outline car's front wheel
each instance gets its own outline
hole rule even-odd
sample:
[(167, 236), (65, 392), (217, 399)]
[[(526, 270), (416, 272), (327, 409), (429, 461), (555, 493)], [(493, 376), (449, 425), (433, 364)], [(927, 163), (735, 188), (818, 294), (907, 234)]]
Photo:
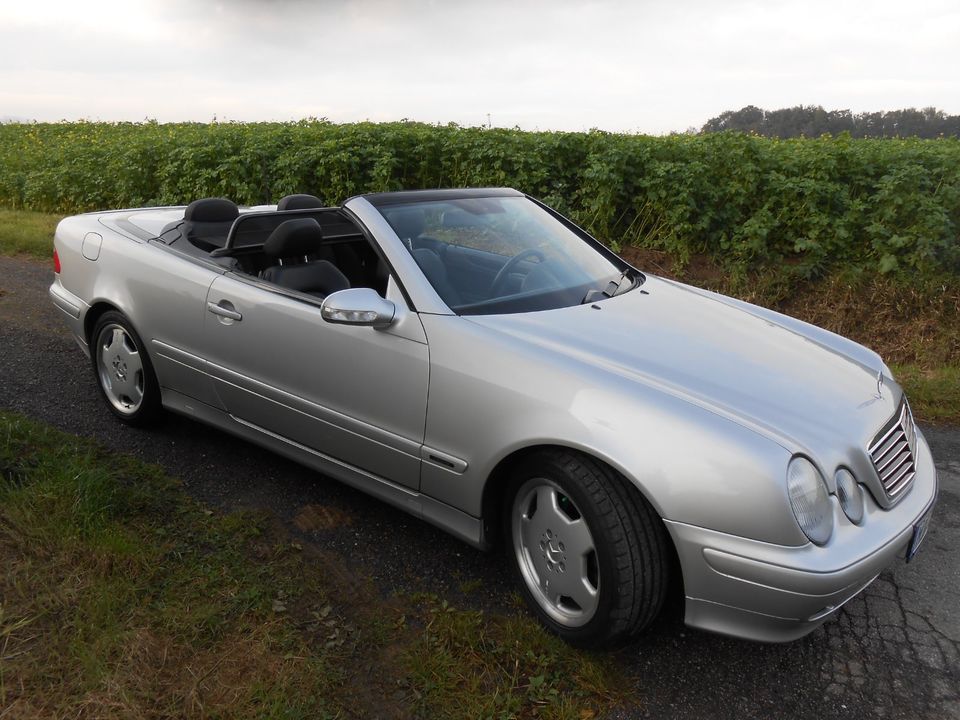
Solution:
[(156, 418), (160, 411), (160, 390), (152, 366), (141, 339), (127, 318), (118, 311), (107, 311), (98, 319), (91, 336), (91, 358), (101, 394), (111, 411), (121, 420), (132, 425), (144, 424)]
[(529, 456), (515, 469), (507, 496), (506, 521), (511, 560), (527, 602), (547, 628), (572, 644), (584, 647), (608, 646), (640, 631), (657, 616), (666, 595), (668, 567), (667, 536), (661, 519), (639, 492), (614, 470), (584, 455), (572, 451), (548, 450)]

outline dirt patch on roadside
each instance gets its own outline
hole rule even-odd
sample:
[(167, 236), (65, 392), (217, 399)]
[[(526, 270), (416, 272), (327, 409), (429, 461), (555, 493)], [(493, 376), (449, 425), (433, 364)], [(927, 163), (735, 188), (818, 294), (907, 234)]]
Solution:
[(293, 524), (302, 532), (308, 533), (329, 530), (352, 525), (353, 518), (341, 509), (331, 506), (312, 504), (300, 508), (293, 520)]

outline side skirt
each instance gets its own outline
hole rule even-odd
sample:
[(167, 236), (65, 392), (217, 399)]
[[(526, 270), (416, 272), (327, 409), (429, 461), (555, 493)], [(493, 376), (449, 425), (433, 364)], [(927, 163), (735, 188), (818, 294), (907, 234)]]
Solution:
[(343, 462), (205, 404), (171, 389), (162, 388), (162, 400), (165, 408), (208, 424), (266, 448), (331, 477), (428, 522), (479, 549), (488, 549), (481, 520), (439, 501)]

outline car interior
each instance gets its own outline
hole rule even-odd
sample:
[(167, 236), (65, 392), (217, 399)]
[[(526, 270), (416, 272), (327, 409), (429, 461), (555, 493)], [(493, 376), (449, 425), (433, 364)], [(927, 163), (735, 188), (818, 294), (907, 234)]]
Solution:
[(241, 214), (237, 205), (226, 198), (206, 198), (192, 202), (186, 209), (183, 220), (168, 224), (157, 239), (185, 253), (212, 259), (236, 272), (248, 274), (265, 282), (322, 299), (333, 292), (352, 287), (369, 287), (384, 296), (389, 275), (388, 267), (354, 222), (338, 208), (325, 207), (320, 199), (311, 195), (287, 195), (279, 201), (276, 210), (258, 211)]
[[(424, 210), (415, 206), (384, 210), (384, 216), (408, 249), (423, 272), (445, 303), (452, 308), (460, 308), (509, 296), (536, 291), (557, 283), (543, 253), (531, 248), (513, 255), (507, 255), (434, 237), (426, 224)], [(476, 218), (461, 210), (446, 210), (435, 229), (458, 237), (462, 231), (481, 227)]]
[[(332, 293), (349, 288), (370, 288), (385, 297), (390, 271), (386, 261), (357, 224), (340, 208), (325, 207), (319, 197), (299, 193), (281, 198), (276, 209), (241, 212), (236, 204), (225, 198), (206, 198), (192, 202), (185, 210), (183, 219), (168, 224), (156, 240), (181, 252), (199, 257), (281, 288), (321, 299)], [(521, 312), (583, 303), (591, 281), (571, 256), (545, 245), (523, 246), (527, 240), (494, 233), (484, 235), (482, 219), (458, 207), (444, 207), (438, 215), (428, 204), (383, 209), (383, 214), (443, 301), (458, 314)], [(500, 245), (490, 246), (491, 236)], [(429, 227), (425, 220), (432, 211)]]

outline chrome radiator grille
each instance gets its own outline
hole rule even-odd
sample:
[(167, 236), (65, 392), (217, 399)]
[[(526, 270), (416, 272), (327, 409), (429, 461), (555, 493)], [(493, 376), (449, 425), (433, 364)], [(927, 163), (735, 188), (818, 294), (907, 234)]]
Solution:
[(870, 448), (869, 453), (887, 495), (892, 498), (897, 496), (909, 487), (915, 476), (916, 428), (908, 404), (904, 401), (893, 422), (880, 431)]

